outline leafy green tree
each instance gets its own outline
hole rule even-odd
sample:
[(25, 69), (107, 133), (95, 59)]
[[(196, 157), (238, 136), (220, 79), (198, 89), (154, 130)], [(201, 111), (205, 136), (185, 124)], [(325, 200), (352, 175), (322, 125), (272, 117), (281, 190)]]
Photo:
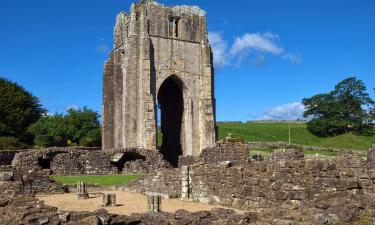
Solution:
[(307, 124), (308, 130), (315, 135), (324, 137), (333, 136), (353, 131), (364, 134), (371, 134), (373, 130), (372, 123), (375, 119), (375, 115), (374, 111), (375, 107), (375, 103), (366, 92), (366, 87), (362, 81), (357, 79), (354, 77), (350, 77), (340, 82), (336, 85), (334, 90), (326, 94), (320, 94), (307, 98), (303, 99), (302, 103), (304, 104), (306, 109), (303, 116), (312, 118)]
[(92, 130), (88, 131), (86, 135), (80, 139), (80, 145), (82, 146), (93, 147), (97, 147), (101, 146), (101, 129), (99, 126), (98, 128), (90, 129)]
[(70, 126), (66, 122), (66, 117), (62, 114), (55, 114), (53, 115), (47, 115), (40, 119), (35, 123), (28, 128), (28, 132), (35, 136), (34, 140), (35, 144), (41, 147), (58, 146), (66, 146), (69, 139), (70, 138), (69, 133)]
[(68, 124), (68, 130), (67, 128), (68, 135), (71, 141), (78, 144), (83, 137), (86, 137), (91, 130), (100, 128), (99, 115), (98, 113), (86, 107), (82, 108), (84, 109), (76, 109), (72, 108), (68, 109), (66, 117), (65, 118), (67, 126)]
[(10, 136), (15, 137), (21, 140), (21, 141), (25, 141), (27, 137), (26, 131), (29, 125), (37, 121), (46, 111), (41, 105), (39, 99), (26, 90), (21, 86), (4, 78), (0, 77), (0, 136)]
[(75, 145), (79, 145), (93, 147), (101, 146), (101, 132), (99, 118), (99, 113), (85, 107), (82, 109), (68, 109), (67, 114), (56, 114), (43, 117), (31, 126), (28, 130), (31, 134), (35, 135), (35, 142), (38, 146), (45, 147), (53, 145), (58, 146)]

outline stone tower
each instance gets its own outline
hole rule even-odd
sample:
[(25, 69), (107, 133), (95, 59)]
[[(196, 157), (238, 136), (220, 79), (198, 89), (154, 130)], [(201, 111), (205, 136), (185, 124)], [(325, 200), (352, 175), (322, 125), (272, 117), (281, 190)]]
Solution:
[(205, 12), (198, 7), (182, 6), (168, 7), (151, 0), (144, 0), (132, 5), (129, 14), (121, 12), (117, 17), (114, 32), (114, 48), (110, 54), (109, 60), (105, 63), (103, 101), (103, 148), (134, 148), (157, 149), (157, 136), (158, 124), (163, 135), (160, 151), (169, 162), (176, 166), (179, 155), (198, 155), (202, 149), (213, 146), (216, 140), (215, 127), (215, 108), (212, 52), (208, 42)]

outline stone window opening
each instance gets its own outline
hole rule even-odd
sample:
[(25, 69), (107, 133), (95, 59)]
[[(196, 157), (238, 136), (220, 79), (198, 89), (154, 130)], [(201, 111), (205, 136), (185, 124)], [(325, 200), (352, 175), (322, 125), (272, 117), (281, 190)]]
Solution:
[(51, 169), (51, 163), (52, 159), (48, 158), (39, 157), (38, 160), (38, 165), (43, 169)]
[(178, 38), (179, 34), (179, 28), (178, 24), (179, 22), (179, 18), (174, 17), (170, 17), (168, 21), (168, 32), (170, 37)]

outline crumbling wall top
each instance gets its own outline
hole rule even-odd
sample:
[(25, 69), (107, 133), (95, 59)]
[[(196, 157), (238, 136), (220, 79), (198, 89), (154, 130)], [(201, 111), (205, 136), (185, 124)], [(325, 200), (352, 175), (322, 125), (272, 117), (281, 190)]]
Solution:
[(179, 15), (190, 14), (200, 16), (202, 17), (206, 15), (206, 12), (199, 7), (197, 6), (191, 6), (183, 5), (171, 7), (161, 4), (153, 0), (141, 0), (138, 4), (138, 6), (145, 5), (153, 5), (158, 6), (164, 8), (171, 8), (174, 14)]

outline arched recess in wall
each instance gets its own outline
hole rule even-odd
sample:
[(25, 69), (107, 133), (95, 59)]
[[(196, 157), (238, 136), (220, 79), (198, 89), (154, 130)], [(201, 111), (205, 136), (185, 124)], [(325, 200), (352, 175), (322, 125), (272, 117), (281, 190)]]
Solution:
[(160, 110), (160, 130), (162, 134), (162, 142), (160, 150), (166, 160), (172, 165), (176, 167), (178, 166), (178, 157), (183, 154), (183, 149), (182, 144), (183, 138), (181, 134), (183, 134), (183, 125), (184, 103), (184, 87), (183, 82), (180, 78), (175, 75), (171, 75), (164, 80), (160, 86), (157, 94), (158, 106)]

